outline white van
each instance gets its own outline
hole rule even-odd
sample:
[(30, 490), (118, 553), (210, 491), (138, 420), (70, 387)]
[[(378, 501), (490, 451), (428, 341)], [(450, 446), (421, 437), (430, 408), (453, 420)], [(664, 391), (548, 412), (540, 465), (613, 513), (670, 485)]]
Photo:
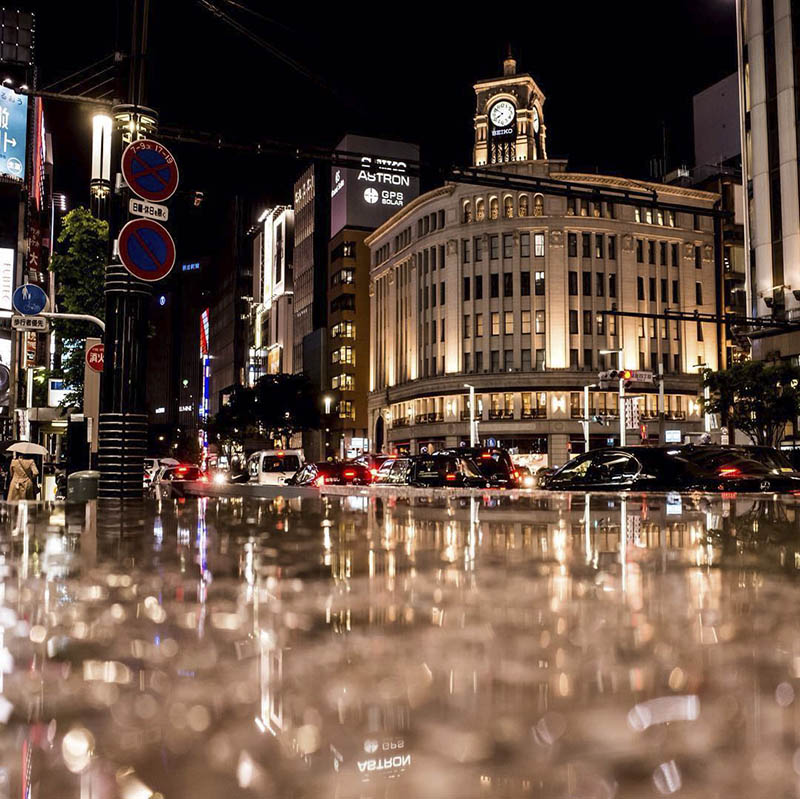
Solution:
[(304, 455), (302, 449), (289, 449), (285, 450), (263, 450), (255, 452), (249, 457), (247, 462), (249, 477), (249, 482), (253, 483), (275, 485), (283, 485), (285, 480), (293, 476), (300, 467), (304, 465)]

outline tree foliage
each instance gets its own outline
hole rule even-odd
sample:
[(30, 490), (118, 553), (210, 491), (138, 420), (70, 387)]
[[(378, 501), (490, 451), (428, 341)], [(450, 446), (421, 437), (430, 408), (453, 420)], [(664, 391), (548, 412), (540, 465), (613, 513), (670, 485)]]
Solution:
[(702, 400), (705, 412), (719, 414), (723, 425), (731, 424), (744, 433), (757, 445), (777, 447), (782, 439), (786, 425), (790, 423), (794, 425), (800, 412), (800, 368), (783, 362), (750, 361), (734, 365), (726, 370), (716, 372), (705, 370), (702, 382), (710, 391), (709, 401)]
[[(91, 314), (103, 320), (105, 307), (104, 292), (104, 271), (107, 258), (109, 228), (107, 223), (94, 218), (86, 208), (78, 207), (66, 214), (50, 267), (56, 278), (58, 310), (62, 312)], [(97, 327), (89, 323), (61, 320), (54, 323), (57, 340), (57, 351), (61, 353), (60, 372), (67, 390), (65, 404), (72, 406), (83, 406), (84, 342), (86, 337), (99, 335)]]
[(286, 446), (293, 434), (304, 430), (319, 429), (321, 422), (318, 391), (306, 375), (277, 374), (262, 376), (253, 387), (238, 386), (234, 389), (227, 404), (221, 407), (218, 413), (209, 423), (209, 431), (212, 439), (224, 444), (234, 442), (242, 446), (246, 437), (252, 435), (266, 436)]

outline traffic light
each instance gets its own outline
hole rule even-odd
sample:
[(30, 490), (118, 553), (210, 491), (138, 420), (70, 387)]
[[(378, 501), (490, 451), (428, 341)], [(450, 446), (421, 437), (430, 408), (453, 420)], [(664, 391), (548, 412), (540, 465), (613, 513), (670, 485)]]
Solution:
[(612, 380), (623, 380), (625, 389), (629, 388), (632, 382), (632, 371), (627, 369), (622, 370), (611, 370), (608, 377)]

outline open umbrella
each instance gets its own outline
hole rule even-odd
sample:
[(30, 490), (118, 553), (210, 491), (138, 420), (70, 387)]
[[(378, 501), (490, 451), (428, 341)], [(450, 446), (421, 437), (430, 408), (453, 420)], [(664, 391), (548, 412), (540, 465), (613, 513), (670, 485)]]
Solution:
[(6, 452), (16, 452), (20, 454), (37, 455), (47, 455), (48, 451), (45, 447), (31, 442), (23, 441), (16, 442), (7, 447)]

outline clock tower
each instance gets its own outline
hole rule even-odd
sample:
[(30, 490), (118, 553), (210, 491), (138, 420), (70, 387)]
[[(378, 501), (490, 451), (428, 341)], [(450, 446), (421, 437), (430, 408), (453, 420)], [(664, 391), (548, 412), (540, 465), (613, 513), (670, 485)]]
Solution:
[(515, 60), (510, 52), (504, 62), (503, 77), (479, 81), (474, 86), (476, 97), (476, 111), (474, 119), (475, 137), (473, 160), (475, 166), (489, 166), (512, 162), (546, 159), (546, 131), (543, 115), (545, 97), (531, 76), (526, 73), (517, 73)]

